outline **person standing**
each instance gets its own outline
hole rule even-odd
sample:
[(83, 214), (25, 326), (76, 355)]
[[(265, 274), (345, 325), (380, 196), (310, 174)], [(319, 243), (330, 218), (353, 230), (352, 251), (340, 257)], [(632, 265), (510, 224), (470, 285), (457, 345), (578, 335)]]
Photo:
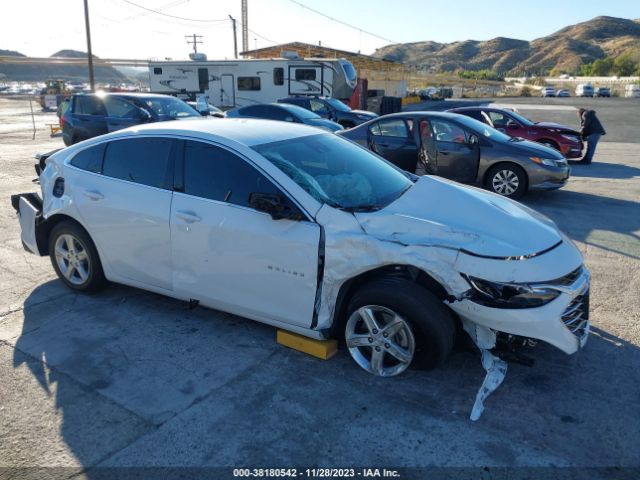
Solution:
[(601, 136), (606, 134), (606, 133), (594, 110), (589, 110), (581, 108), (577, 110), (580, 118), (581, 126), (580, 133), (583, 140), (587, 142), (587, 148), (582, 160), (578, 163), (588, 164), (592, 163), (593, 158), (597, 144)]

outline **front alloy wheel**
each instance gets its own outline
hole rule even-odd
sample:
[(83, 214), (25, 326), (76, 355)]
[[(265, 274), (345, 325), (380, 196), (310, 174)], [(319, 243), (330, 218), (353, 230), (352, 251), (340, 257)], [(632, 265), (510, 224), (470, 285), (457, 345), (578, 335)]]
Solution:
[(400, 315), (385, 306), (367, 305), (359, 308), (352, 313), (347, 322), (345, 332), (345, 341), (350, 353), (353, 358), (362, 368), (375, 375), (387, 377), (397, 375), (403, 372), (412, 362), (415, 350), (415, 339), (410, 324)]
[(508, 196), (512, 195), (518, 188), (520, 182), (517, 176), (513, 171), (509, 170), (498, 170), (494, 175), (492, 179), (492, 184), (493, 190), (497, 193), (501, 195)]

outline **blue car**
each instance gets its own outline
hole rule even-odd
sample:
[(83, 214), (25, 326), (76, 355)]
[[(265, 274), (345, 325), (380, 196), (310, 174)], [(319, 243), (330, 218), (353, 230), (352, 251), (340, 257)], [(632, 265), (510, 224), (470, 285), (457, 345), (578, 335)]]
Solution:
[(63, 142), (68, 146), (87, 139), (135, 125), (146, 123), (195, 117), (202, 118), (198, 112), (183, 101), (174, 97), (165, 95), (133, 93), (91, 93), (73, 95), (69, 106), (60, 119), (63, 135)]
[(318, 127), (333, 132), (344, 129), (339, 123), (323, 118), (316, 114), (304, 108), (294, 105), (288, 104), (272, 103), (270, 104), (259, 104), (242, 107), (232, 110), (226, 112), (226, 116), (232, 118), (257, 118), (307, 124), (308, 125)]

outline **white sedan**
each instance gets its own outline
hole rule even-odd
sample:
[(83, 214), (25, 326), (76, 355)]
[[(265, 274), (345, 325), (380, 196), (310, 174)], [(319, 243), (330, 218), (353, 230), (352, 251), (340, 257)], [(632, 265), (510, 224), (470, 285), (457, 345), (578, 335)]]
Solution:
[(550, 343), (570, 355), (585, 343), (589, 331), (588, 312), (589, 274), (576, 247), (551, 221), (515, 201), (432, 176), (418, 177), (400, 170), (373, 153), (349, 141), (311, 127), (267, 121), (226, 119), (214, 122), (190, 121), (149, 124), (90, 139), (52, 154), (40, 176), (42, 194), (18, 194), (11, 198), (20, 218), (24, 248), (38, 255), (49, 255), (56, 273), (67, 286), (78, 291), (93, 291), (109, 280), (243, 316), (316, 339), (343, 337), (354, 360), (367, 371), (380, 376), (398, 375), (416, 360), (426, 367), (440, 364), (452, 350), (456, 334), (468, 333), (483, 353), (493, 351), (500, 336), (510, 340), (537, 339)]

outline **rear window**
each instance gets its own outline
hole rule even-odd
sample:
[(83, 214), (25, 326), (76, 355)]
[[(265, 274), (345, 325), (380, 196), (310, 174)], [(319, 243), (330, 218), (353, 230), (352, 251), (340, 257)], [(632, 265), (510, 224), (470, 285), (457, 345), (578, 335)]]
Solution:
[(70, 163), (74, 166), (83, 170), (95, 173), (101, 173), (103, 157), (105, 148), (105, 144), (100, 144), (83, 150), (76, 154), (72, 159)]
[(138, 138), (134, 139), (115, 140), (109, 143), (106, 149), (103, 168), (103, 175), (157, 188), (172, 189), (173, 178), (169, 167), (173, 141), (166, 138)]

